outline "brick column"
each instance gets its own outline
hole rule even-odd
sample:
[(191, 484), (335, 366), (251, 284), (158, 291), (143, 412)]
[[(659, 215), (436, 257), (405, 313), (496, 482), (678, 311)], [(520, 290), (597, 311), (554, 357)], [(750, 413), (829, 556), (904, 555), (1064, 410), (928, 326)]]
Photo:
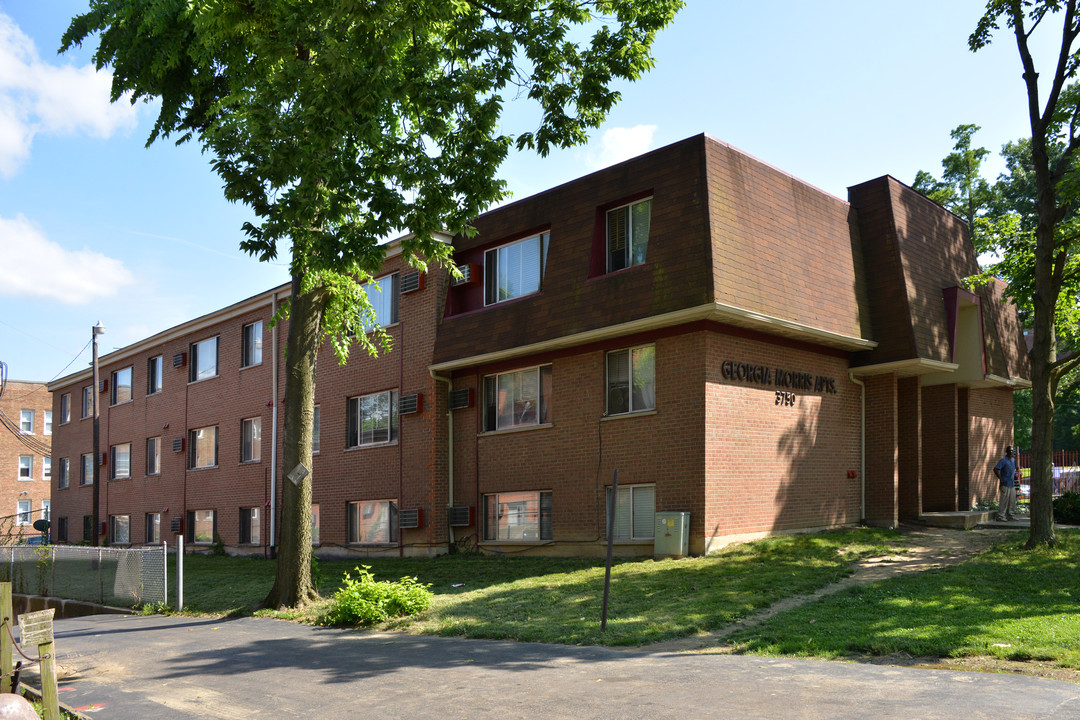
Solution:
[(958, 435), (957, 409), (958, 401), (956, 384), (950, 384), (922, 388), (923, 418), (922, 466), (923, 472), (922, 492), (924, 512), (947, 512), (956, 511), (958, 507), (957, 469)]
[(903, 521), (917, 521), (922, 511), (922, 411), (921, 378), (917, 376), (898, 380), (897, 387), (898, 404), (899, 484), (899, 518)]
[(898, 520), (898, 472), (897, 379), (895, 373), (866, 377), (866, 500), (865, 519), (868, 525), (886, 527), (896, 527)]

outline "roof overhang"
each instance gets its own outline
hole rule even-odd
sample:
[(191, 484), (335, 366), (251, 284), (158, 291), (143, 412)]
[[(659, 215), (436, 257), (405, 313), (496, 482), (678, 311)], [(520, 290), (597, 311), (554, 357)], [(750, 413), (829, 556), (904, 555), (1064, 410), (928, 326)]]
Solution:
[(721, 303), (709, 303), (694, 307), (521, 346), (437, 363), (430, 366), (431, 371), (438, 373), (513, 359), (616, 338), (622, 336), (700, 321), (713, 321), (786, 338), (851, 352), (871, 349), (877, 346), (877, 342), (859, 337), (841, 334)]

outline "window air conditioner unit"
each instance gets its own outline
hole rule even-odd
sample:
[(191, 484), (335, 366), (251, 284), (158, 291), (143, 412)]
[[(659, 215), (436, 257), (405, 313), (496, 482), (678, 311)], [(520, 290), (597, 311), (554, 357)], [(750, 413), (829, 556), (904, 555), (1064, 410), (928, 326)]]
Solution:
[(463, 389), (449, 391), (449, 409), (454, 410), (465, 409), (473, 406), (473, 388), (465, 388)]
[(460, 278), (452, 278), (451, 285), (455, 287), (479, 282), (482, 277), (482, 272), (480, 266), (471, 263), (457, 266), (458, 271), (462, 274)]
[(422, 411), (423, 403), (423, 398), (422, 394), (413, 394), (401, 396), (399, 400), (399, 414), (401, 415), (418, 413)]
[(448, 521), (450, 526), (455, 527), (465, 527), (475, 525), (474, 506), (460, 506), (458, 507), (450, 507), (448, 513)]
[(399, 529), (414, 529), (422, 527), (422, 509), (417, 508), (415, 509), (403, 509), (399, 511), (398, 522)]
[(179, 438), (175, 438), (172, 445), (174, 453), (184, 452), (184, 437)]
[(401, 276), (399, 294), (405, 294), (421, 290), (424, 288), (424, 274), (419, 271), (414, 271)]
[(186, 363), (186, 353), (181, 352), (174, 355), (173, 360), (173, 367), (178, 368), (183, 367)]

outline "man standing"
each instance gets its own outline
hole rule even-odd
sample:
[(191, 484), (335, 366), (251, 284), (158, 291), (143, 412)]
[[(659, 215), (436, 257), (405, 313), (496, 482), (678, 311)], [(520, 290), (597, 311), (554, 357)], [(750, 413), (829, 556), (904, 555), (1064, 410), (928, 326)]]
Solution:
[(1005, 448), (1005, 457), (999, 460), (993, 470), (995, 476), (999, 479), (1000, 495), (996, 520), (1001, 521), (1016, 520), (1016, 494), (1015, 485), (1018, 474), (1018, 468), (1014, 456), (1014, 448), (1010, 445)]

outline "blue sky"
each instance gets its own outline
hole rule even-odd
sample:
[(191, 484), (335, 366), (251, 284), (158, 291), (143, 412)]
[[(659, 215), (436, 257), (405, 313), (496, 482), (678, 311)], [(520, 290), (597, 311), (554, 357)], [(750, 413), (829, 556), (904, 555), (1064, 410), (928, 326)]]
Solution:
[[(90, 329), (99, 320), (108, 328), (100, 343), (102, 354), (287, 281), (287, 265), (259, 263), (237, 250), (247, 210), (223, 200), (220, 182), (195, 144), (176, 147), (169, 140), (145, 147), (155, 108), (108, 103), (109, 74), (92, 72), (90, 46), (58, 57), (59, 39), (71, 18), (87, 5), (73, 0), (0, 0), (0, 307), (0, 355), (11, 379), (46, 381), (88, 366)], [(1006, 34), (993, 47), (972, 55), (966, 43), (984, 5), (968, 0), (903, 2), (768, 0), (752, 3), (721, 0), (692, 0), (655, 45), (656, 68), (639, 82), (621, 87), (623, 99), (587, 146), (541, 158), (527, 153), (513, 155), (500, 171), (517, 199), (629, 157), (704, 131), (842, 199), (848, 186), (888, 173), (909, 184), (919, 168), (940, 173), (940, 160), (951, 148), (950, 129), (964, 122), (983, 126), (975, 141), (992, 150), (1029, 132), (1016, 46)], [(511, 102), (504, 120), (509, 131), (531, 130), (536, 121), (535, 109), (524, 100)], [(986, 173), (992, 177), (1002, 168), (995, 156)]]

